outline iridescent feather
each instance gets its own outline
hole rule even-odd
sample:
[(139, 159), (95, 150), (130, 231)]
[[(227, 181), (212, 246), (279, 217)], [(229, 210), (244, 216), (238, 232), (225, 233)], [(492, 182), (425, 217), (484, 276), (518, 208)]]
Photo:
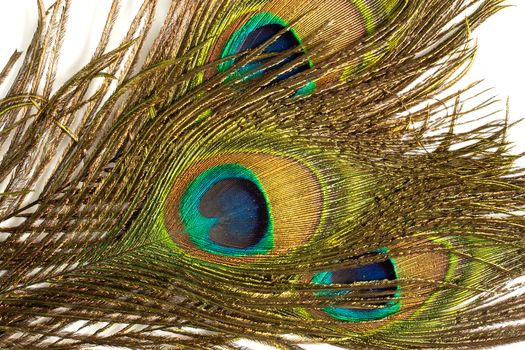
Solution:
[[(47, 12), (40, 1), (38, 29), (6, 97), (0, 100), (0, 141), (2, 145), (0, 209), (0, 346), (10, 348), (86, 348), (93, 345), (120, 346), (129, 348), (236, 349), (241, 338), (283, 349), (299, 349), (302, 343), (323, 343), (354, 349), (474, 349), (525, 340), (525, 304), (514, 279), (525, 275), (524, 170), (516, 166), (506, 136), (509, 126), (505, 117), (492, 122), (481, 118), (467, 131), (455, 131), (474, 114), (489, 115), (490, 96), (469, 110), (462, 106), (474, 84), (460, 91), (451, 90), (467, 70), (476, 50), (469, 33), (505, 5), (499, 0), (295, 0), (182, 0), (173, 2), (151, 47), (146, 46), (158, 3), (145, 0), (118, 48), (107, 49), (121, 1), (113, 1), (100, 43), (90, 62), (58, 89), (53, 85), (71, 0), (58, 0)], [(21, 54), (16, 51), (0, 75), (1, 84)]]

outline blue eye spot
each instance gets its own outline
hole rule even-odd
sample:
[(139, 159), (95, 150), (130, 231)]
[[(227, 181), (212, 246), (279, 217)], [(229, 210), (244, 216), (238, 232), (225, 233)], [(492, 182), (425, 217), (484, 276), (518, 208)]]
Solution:
[(244, 249), (254, 246), (263, 239), (268, 227), (269, 222), (268, 213), (264, 196), (257, 186), (252, 181), (241, 178), (227, 178), (216, 183), (207, 190), (202, 197), (199, 204), (199, 210), (204, 217), (216, 220), (216, 224), (209, 230), (209, 237), (212, 241), (225, 247)]
[[(275, 40), (264, 49), (264, 53), (282, 52), (302, 45), (300, 37), (291, 29), (284, 31), (289, 26), (286, 22), (278, 17), (270, 13), (260, 13), (252, 17), (237, 31), (231, 36), (224, 48), (220, 58), (222, 58), (256, 48), (271, 40)], [(257, 68), (262, 66), (269, 59), (264, 59), (249, 63), (235, 70), (232, 76), (244, 76), (245, 80), (256, 78), (270, 71), (278, 68), (296, 59), (305, 54), (304, 47), (301, 52), (291, 54), (274, 66), (257, 70)], [(308, 69), (312, 66), (311, 60), (309, 62), (282, 73), (276, 77), (276, 81), (283, 80)], [(312, 91), (315, 87), (315, 82), (309, 82), (306, 86), (298, 90), (296, 95), (303, 95)], [(218, 67), (220, 72), (227, 70), (237, 61), (231, 59)]]
[(268, 201), (265, 192), (257, 178), (249, 169), (237, 164), (225, 164), (208, 169), (200, 174), (189, 186), (182, 197), (180, 207), (180, 216), (186, 231), (193, 243), (200, 248), (211, 253), (228, 256), (245, 256), (266, 253), (273, 248), (273, 229)]
[[(333, 271), (326, 271), (315, 274), (312, 279), (312, 283), (325, 285), (338, 284), (351, 284), (357, 282), (392, 280), (398, 279), (395, 262), (392, 258), (384, 261)], [(374, 299), (399, 298), (399, 286), (393, 286), (391, 287), (384, 287), (372, 288), (362, 292), (376, 292), (378, 296), (369, 296), (370, 304), (377, 306), (376, 308), (364, 309), (332, 306), (323, 308), (324, 312), (336, 319), (349, 322), (361, 322), (382, 319), (395, 313), (400, 310), (400, 301), (387, 301), (383, 303), (374, 302)], [(319, 291), (315, 293), (320, 296), (339, 296), (347, 294), (352, 290)], [(383, 249), (370, 254), (386, 253), (387, 249)]]

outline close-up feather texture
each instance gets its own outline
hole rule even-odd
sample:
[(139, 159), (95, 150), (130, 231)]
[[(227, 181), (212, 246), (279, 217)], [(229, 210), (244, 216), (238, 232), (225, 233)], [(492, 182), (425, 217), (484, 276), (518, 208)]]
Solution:
[[(510, 9), (505, 0), (112, 0), (98, 16), (105, 19), (95, 50), (83, 52), (85, 64), (64, 79), (57, 79), (65, 55), (64, 38), (75, 28), (69, 14), (79, 0), (33, 1), (29, 5), (38, 15), (36, 27), (19, 25), (35, 33), (24, 51), (2, 45), (2, 52), (12, 52), (0, 66), (0, 174), (0, 349), (108, 349), (306, 349), (314, 343), (326, 349), (485, 349), (525, 341), (525, 169), (508, 136), (515, 127), (507, 105), (479, 81), (462, 83), (476, 59), (477, 43), (471, 34), (488, 19)], [(129, 1), (140, 4), (121, 35), (115, 27)]]

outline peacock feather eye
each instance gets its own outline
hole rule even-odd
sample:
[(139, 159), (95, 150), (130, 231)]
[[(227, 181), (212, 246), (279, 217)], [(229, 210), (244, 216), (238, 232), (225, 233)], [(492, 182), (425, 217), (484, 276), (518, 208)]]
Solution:
[[(260, 76), (270, 71), (281, 67), (307, 53), (300, 37), (294, 29), (290, 27), (288, 23), (277, 15), (267, 12), (263, 12), (255, 15), (248, 19), (244, 25), (230, 36), (221, 53), (221, 58), (226, 58), (232, 55), (244, 52), (259, 47), (267, 42), (267, 46), (262, 53), (277, 53), (292, 49), (297, 47), (301, 47), (303, 53), (292, 53), (273, 66), (265, 68), (260, 67), (270, 59), (260, 59), (240, 67), (235, 70), (234, 75), (244, 77), (244, 79), (252, 79)], [(308, 62), (278, 75), (276, 81), (283, 80), (308, 69), (314, 64), (309, 59)], [(315, 87), (315, 83), (311, 82), (297, 92), (298, 96), (312, 91)], [(223, 72), (235, 64), (237, 60), (230, 60), (218, 66), (219, 72)]]
[(208, 261), (220, 263), (243, 263), (266, 257), (280, 256), (300, 248), (318, 232), (326, 214), (328, 195), (324, 187), (322, 175), (316, 172), (306, 161), (267, 151), (249, 152), (230, 152), (224, 151), (210, 157), (194, 161), (176, 177), (164, 206), (164, 219), (166, 230), (174, 244), (174, 249), (180, 249), (188, 255)]
[(189, 186), (182, 197), (180, 208), (180, 216), (191, 241), (198, 247), (210, 253), (232, 256), (240, 256), (260, 254), (266, 254), (273, 246), (273, 233), (269, 203), (261, 183), (252, 171), (238, 164), (225, 164), (208, 169), (198, 176)]
[[(240, 78), (245, 81), (260, 77), (306, 55), (308, 59), (305, 63), (280, 73), (273, 82), (284, 80), (307, 70), (328, 55), (336, 53), (353, 43), (357, 42), (377, 29), (379, 25), (389, 18), (402, 7), (402, 2), (398, 0), (372, 1), (354, 0), (332, 0), (328, 7), (325, 0), (296, 0), (292, 10), (287, 0), (269, 0), (258, 5), (239, 12), (238, 17), (234, 17), (225, 24), (218, 26), (218, 37), (207, 56), (209, 62), (251, 50), (267, 44), (262, 53), (276, 53), (293, 49), (297, 50), (269, 67), (260, 67), (270, 59), (255, 59), (249, 63), (235, 68), (229, 78)], [(379, 53), (372, 50), (362, 57), (356, 59), (342, 72), (334, 72), (310, 81), (296, 92), (296, 96), (305, 95), (313, 91), (317, 87), (338, 79), (345, 80), (353, 69), (368, 65)], [(218, 65), (217, 72), (223, 72), (235, 65), (239, 60), (231, 59)], [(329, 40), (330, 44), (325, 52), (308, 51), (320, 42)], [(308, 43), (304, 42), (308, 38)]]
[[(400, 286), (388, 287), (380, 287), (368, 289), (360, 289), (359, 293), (364, 295), (362, 303), (368, 304), (364, 307), (356, 307), (332, 306), (323, 308), (323, 311), (332, 318), (342, 321), (353, 322), (362, 322), (383, 319), (399, 311), (402, 304), (398, 301), (383, 301), (386, 299), (394, 299), (400, 297)], [(392, 257), (386, 260), (332, 271), (326, 271), (315, 274), (312, 278), (311, 282), (315, 284), (330, 285), (335, 284), (339, 285), (352, 284), (359, 282), (374, 282), (387, 280), (392, 281), (398, 279), (397, 267)], [(340, 296), (351, 294), (352, 290), (344, 290), (331, 291), (329, 290), (315, 293), (320, 296)], [(388, 252), (389, 251), (385, 248), (369, 254), (370, 256)]]

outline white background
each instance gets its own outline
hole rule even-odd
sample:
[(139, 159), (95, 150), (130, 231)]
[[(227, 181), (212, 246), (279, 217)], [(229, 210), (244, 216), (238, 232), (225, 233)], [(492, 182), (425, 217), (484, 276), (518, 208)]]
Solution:
[[(523, 87), (525, 82), (525, 0), (510, 0), (506, 3), (514, 6), (504, 10), (490, 19), (480, 28), (473, 33), (479, 43), (478, 55), (471, 71), (462, 84), (484, 78), (483, 87), (494, 87), (493, 93), (503, 101), (497, 106), (504, 110), (506, 98), (510, 97), (510, 117), (512, 122), (525, 117), (525, 96)], [(69, 23), (69, 31), (66, 37), (57, 83), (61, 84), (68, 76), (88, 61), (100, 35), (111, 0), (76, 0), (73, 5)], [(36, 27), (36, 0), (0, 0), (0, 68), (4, 65), (11, 54), (16, 49), (23, 51), (28, 45)], [(123, 10), (117, 23), (118, 33), (125, 33), (127, 23), (140, 4), (142, 0), (123, 0)], [(510, 137), (516, 144), (513, 152), (525, 152), (525, 121), (511, 131)], [(525, 343), (496, 348), (500, 350), (525, 350)], [(309, 346), (309, 349), (328, 350), (333, 348), (326, 345)], [(0, 98), (5, 94), (5, 87), (0, 87)], [(160, 0), (164, 6), (169, 5), (170, 0)], [(53, 1), (45, 0), (46, 7)], [(521, 160), (520, 164), (525, 165), (525, 161)]]

